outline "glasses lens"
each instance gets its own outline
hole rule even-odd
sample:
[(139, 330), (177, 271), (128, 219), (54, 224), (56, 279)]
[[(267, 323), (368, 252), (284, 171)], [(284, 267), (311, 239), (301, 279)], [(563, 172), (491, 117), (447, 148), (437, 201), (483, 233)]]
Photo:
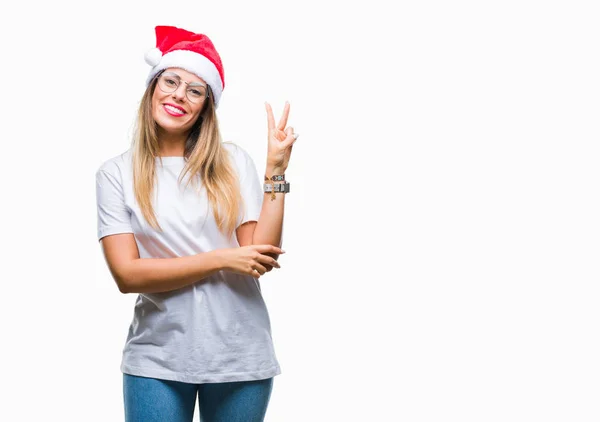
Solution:
[(169, 75), (161, 75), (158, 82), (159, 88), (164, 92), (168, 93), (172, 92), (176, 90), (179, 84), (179, 81), (175, 78)]
[(207, 89), (204, 87), (199, 86), (195, 87), (192, 87), (188, 88), (187, 93), (188, 100), (195, 103), (203, 100), (207, 95)]

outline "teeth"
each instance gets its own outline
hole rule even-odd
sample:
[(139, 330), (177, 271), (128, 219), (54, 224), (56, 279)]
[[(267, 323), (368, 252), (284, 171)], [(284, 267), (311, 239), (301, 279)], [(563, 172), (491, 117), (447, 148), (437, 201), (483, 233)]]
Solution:
[(166, 107), (168, 110), (178, 114), (185, 114), (182, 111), (174, 107), (167, 105), (165, 105), (165, 109)]

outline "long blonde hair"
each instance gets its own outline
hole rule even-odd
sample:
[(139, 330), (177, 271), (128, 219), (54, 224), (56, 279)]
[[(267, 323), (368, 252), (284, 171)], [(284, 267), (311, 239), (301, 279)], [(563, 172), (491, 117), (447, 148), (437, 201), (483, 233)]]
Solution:
[[(186, 141), (185, 150), (186, 164), (178, 179), (179, 184), (189, 174), (187, 185), (191, 182), (196, 186), (198, 178), (206, 190), (216, 223), (222, 233), (230, 237), (235, 229), (238, 213), (243, 205), (238, 178), (229, 158), (228, 152), (223, 145), (213, 100), (212, 92), (208, 86), (209, 94), (204, 107), (193, 127)], [(155, 160), (159, 155), (159, 147), (157, 125), (152, 116), (152, 98), (160, 72), (149, 85), (144, 94), (140, 104), (132, 143), (133, 155), (133, 173), (135, 197), (146, 220), (155, 230), (163, 231), (155, 216), (152, 200), (155, 184)]]

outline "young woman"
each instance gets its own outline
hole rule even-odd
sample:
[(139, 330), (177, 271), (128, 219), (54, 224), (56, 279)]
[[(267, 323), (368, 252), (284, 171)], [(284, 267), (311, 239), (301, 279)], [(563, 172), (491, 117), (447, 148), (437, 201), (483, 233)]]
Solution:
[(246, 151), (232, 143), (222, 143), (216, 111), (224, 86), (223, 65), (209, 37), (174, 27), (160, 26), (156, 28), (157, 46), (146, 55), (146, 61), (152, 66), (139, 109), (136, 131), (131, 147), (125, 152), (104, 162), (96, 172), (98, 235), (108, 267), (121, 292), (138, 294), (122, 358), (123, 388), (126, 421), (190, 422), (198, 396), (201, 420), (236, 422), (263, 421), (275, 376), (281, 373), (274, 350), (268, 312), (260, 290), (259, 277), (279, 265), (285, 194), (290, 188), (284, 176), (297, 135), (287, 125), (290, 106), (287, 102), (277, 126), (270, 106), (265, 103), (268, 125), (268, 150), (264, 187), (260, 183), (255, 165)]

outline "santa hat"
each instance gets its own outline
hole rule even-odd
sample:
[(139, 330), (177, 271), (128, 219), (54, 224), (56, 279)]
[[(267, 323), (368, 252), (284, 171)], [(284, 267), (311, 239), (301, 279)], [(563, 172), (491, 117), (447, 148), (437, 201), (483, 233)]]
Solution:
[(145, 55), (145, 60), (152, 68), (146, 81), (146, 87), (150, 84), (155, 75), (166, 68), (173, 67), (181, 68), (194, 74), (203, 79), (211, 88), (214, 98), (215, 108), (218, 104), (224, 87), (224, 72), (221, 59), (210, 39), (205, 34), (198, 34), (172, 26), (156, 26), (156, 47), (148, 51)]

